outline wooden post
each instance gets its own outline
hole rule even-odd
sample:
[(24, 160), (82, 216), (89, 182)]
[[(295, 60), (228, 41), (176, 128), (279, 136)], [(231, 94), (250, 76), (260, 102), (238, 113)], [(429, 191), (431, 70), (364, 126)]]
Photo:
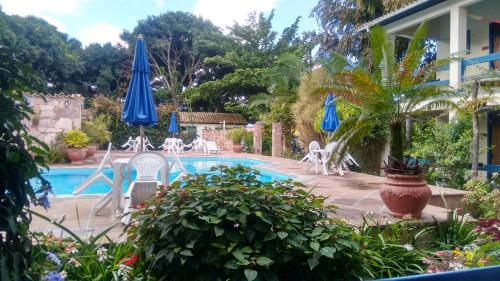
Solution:
[(259, 121), (255, 123), (254, 132), (254, 153), (257, 154), (261, 155), (262, 153), (262, 137), (263, 123)]
[(477, 101), (479, 89), (479, 81), (475, 80), (472, 85), (472, 101), (474, 104), (474, 111), (472, 115), (472, 129), (473, 133), (472, 146), (471, 175), (473, 178), (478, 176), (479, 148), (479, 139), (478, 114), (477, 110), (481, 106), (477, 104)]
[(282, 123), (280, 122), (273, 122), (272, 125), (272, 156), (275, 157), (282, 157), (283, 153), (283, 138)]

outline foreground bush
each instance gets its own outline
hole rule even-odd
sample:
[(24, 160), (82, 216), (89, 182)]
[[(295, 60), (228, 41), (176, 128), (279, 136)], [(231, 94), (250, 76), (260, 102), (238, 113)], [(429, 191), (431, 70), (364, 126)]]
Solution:
[(327, 217), (332, 208), (323, 206), (325, 198), (312, 195), (300, 189), (293, 189), (297, 184), (291, 182), (277, 183), (263, 183), (257, 180), (258, 172), (240, 166), (235, 168), (221, 168), (214, 176), (201, 175), (189, 177), (180, 191), (174, 186), (164, 192), (160, 192), (157, 198), (145, 204), (145, 208), (134, 214), (134, 218), (141, 223), (131, 227), (129, 234), (131, 238), (137, 240), (137, 248), (142, 250), (142, 256), (146, 258), (152, 273), (160, 280), (351, 280), (366, 274), (360, 251), (359, 236), (348, 225)]

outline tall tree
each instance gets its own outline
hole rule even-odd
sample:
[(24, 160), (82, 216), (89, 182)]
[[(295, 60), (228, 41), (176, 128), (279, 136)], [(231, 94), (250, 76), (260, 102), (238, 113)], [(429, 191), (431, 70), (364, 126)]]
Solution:
[(204, 72), (202, 63), (204, 58), (218, 55), (222, 55), (225, 51), (224, 46), (225, 38), (221, 31), (214, 25), (208, 21), (189, 13), (179, 12), (170, 12), (157, 16), (151, 16), (146, 19), (139, 22), (132, 32), (125, 32), (121, 37), (131, 45), (135, 42), (138, 34), (143, 34), (145, 39), (149, 46), (150, 50), (150, 57), (153, 64), (153, 68), (156, 90), (162, 90), (166, 91), (177, 108), (181, 107), (181, 99), (180, 95), (184, 89), (191, 86), (195, 83), (200, 83), (200, 74)]
[(268, 70), (276, 64), (280, 56), (286, 53), (294, 53), (301, 58), (311, 50), (313, 46), (297, 35), (299, 18), (294, 21), (290, 27), (284, 29), (281, 35), (272, 29), (273, 11), (267, 17), (262, 13), (252, 13), (245, 24), (236, 24), (231, 27), (228, 35), (231, 41), (231, 50), (224, 55), (205, 59), (204, 63), (207, 68), (208, 81), (195, 88), (190, 89), (186, 94), (193, 108), (197, 110), (209, 110), (242, 113), (248, 120), (253, 121), (260, 118), (263, 111), (268, 111), (270, 107), (258, 107), (248, 108), (248, 102), (251, 97), (260, 93), (269, 94), (269, 88), (271, 81)]
[(339, 148), (347, 148), (349, 144), (358, 142), (370, 133), (373, 128), (387, 128), (389, 132), (390, 152), (391, 159), (402, 160), (404, 155), (405, 146), (404, 139), (404, 125), (407, 117), (421, 110), (436, 106), (441, 107), (452, 104), (449, 100), (439, 98), (446, 92), (444, 88), (422, 85), (434, 76), (437, 69), (450, 61), (438, 61), (431, 64), (421, 64), (425, 51), (425, 45), (426, 25), (424, 24), (418, 28), (408, 46), (403, 58), (399, 60), (395, 55), (395, 49), (394, 42), (381, 27), (375, 27), (370, 32), (370, 51), (371, 63), (379, 67), (372, 71), (362, 62), (356, 65), (351, 65), (348, 59), (334, 54), (331, 63), (325, 64), (325, 68), (333, 73), (331, 88), (320, 88), (321, 93), (332, 89), (341, 97), (353, 103), (358, 109), (359, 114), (342, 122), (334, 135), (340, 142)]
[[(70, 41), (67, 35), (57, 31), (57, 29), (42, 19), (31, 16), (26, 17), (12, 16), (8, 16), (0, 10), (0, 17), (6, 23), (6, 27), (0, 33), (4, 33), (0, 40), (8, 40), (10, 45), (16, 50), (20, 50), (17, 54), (17, 58), (24, 63), (30, 65), (35, 71), (38, 77), (43, 81), (35, 90), (53, 92), (79, 92), (79, 87), (78, 79), (82, 72), (82, 65), (79, 57), (77, 53), (71, 51), (75, 46), (75, 40)], [(0, 44), (6, 45), (6, 41), (2, 41)]]

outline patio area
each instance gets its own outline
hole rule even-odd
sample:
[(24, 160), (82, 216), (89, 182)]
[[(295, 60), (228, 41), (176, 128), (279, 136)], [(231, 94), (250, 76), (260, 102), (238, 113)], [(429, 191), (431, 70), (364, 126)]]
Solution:
[[(179, 157), (200, 156), (211, 156), (235, 158), (245, 158), (259, 160), (267, 162), (266, 164), (254, 166), (271, 171), (286, 174), (303, 183), (306, 189), (317, 195), (327, 196), (326, 203), (335, 205), (339, 207), (334, 216), (344, 219), (353, 224), (361, 224), (363, 215), (369, 213), (378, 221), (383, 223), (387, 220), (392, 222), (397, 221), (387, 211), (378, 195), (378, 188), (385, 178), (370, 175), (352, 172), (342, 177), (336, 175), (324, 176), (307, 170), (305, 164), (295, 160), (251, 154), (243, 154), (225, 153), (208, 155), (199, 153), (183, 153)], [(47, 212), (42, 207), (33, 207), (34, 210), (51, 218), (63, 214), (67, 215), (64, 225), (79, 235), (84, 236), (89, 232), (85, 230), (86, 220), (91, 206), (96, 202), (97, 196), (80, 196), (50, 197), (51, 207)], [(430, 204), (425, 208), (422, 218), (414, 220), (414, 223), (421, 224), (434, 222), (434, 218), (440, 221), (446, 220), (447, 215), (438, 187), (431, 186), (433, 194)], [(116, 224), (109, 236), (114, 239), (118, 239), (123, 229), (119, 219), (111, 219), (111, 209), (109, 205), (101, 211), (99, 215), (93, 218), (91, 225), (94, 229), (94, 235)], [(459, 190), (445, 188), (441, 188), (449, 207), (456, 207), (464, 192)], [(45, 232), (51, 230), (56, 234), (61, 233), (58, 228), (35, 216), (31, 224), (31, 230)], [(125, 153), (121, 151), (113, 151), (112, 158), (132, 157), (133, 153)], [(96, 164), (88, 163), (80, 167), (96, 167), (104, 152), (99, 152), (95, 159)], [(53, 167), (76, 167), (69, 165), (56, 165)]]

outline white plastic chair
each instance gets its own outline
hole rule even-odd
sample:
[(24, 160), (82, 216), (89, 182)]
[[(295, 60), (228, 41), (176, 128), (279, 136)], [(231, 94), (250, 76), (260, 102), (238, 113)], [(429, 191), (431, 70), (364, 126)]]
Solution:
[[(73, 192), (73, 195), (77, 196), (93, 184), (98, 181), (102, 181), (106, 184), (112, 189), (113, 183), (111, 179), (104, 174), (103, 170), (106, 164), (112, 165), (111, 154), (112, 143), (108, 143), (108, 149), (103, 158), (95, 173), (86, 178), (83, 182), (78, 185)], [(108, 204), (111, 202), (112, 196), (112, 190), (109, 191), (109, 192), (91, 207), (87, 221), (86, 225), (86, 229), (90, 229), (90, 224), (92, 217), (93, 217)]]
[(130, 135), (128, 139), (124, 144), (120, 147), (126, 149), (125, 151), (135, 150), (136, 145), (135, 140), (134, 141)]
[(221, 149), (217, 146), (216, 142), (210, 141), (206, 141), (205, 144), (205, 153), (212, 153), (212, 152), (216, 153), (220, 153), (221, 151)]
[[(147, 199), (155, 195), (158, 185), (162, 184), (168, 186), (169, 184), (168, 180), (169, 166), (166, 158), (162, 154), (154, 152), (144, 152), (136, 155), (129, 160), (128, 167), (129, 187), (124, 197), (124, 212), (125, 216), (122, 219), (122, 223), (129, 224), (131, 219), (130, 212), (134, 210), (138, 205), (142, 203)], [(136, 170), (137, 174), (134, 182), (131, 182), (130, 176), (132, 169)], [(157, 181), (158, 173), (160, 173), (160, 181)]]
[(311, 163), (315, 161), (316, 155), (314, 152), (314, 150), (319, 150), (320, 148), (320, 146), (318, 142), (316, 141), (311, 141), (308, 147), (309, 151), (308, 152), (299, 162), (300, 163), (304, 162), (307, 163)]

